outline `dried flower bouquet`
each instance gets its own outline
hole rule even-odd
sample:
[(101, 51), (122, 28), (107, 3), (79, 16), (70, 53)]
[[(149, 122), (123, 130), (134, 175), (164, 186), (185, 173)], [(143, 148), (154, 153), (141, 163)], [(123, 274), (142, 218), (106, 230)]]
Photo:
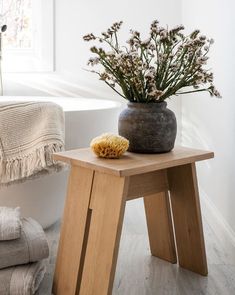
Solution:
[[(131, 36), (126, 46), (121, 46), (118, 41), (118, 32), (123, 22), (116, 22), (105, 32), (100, 36), (96, 36), (92, 33), (83, 37), (85, 41), (97, 41), (107, 45), (108, 49), (95, 46), (91, 47), (91, 52), (97, 55), (89, 59), (88, 64), (92, 66), (101, 65), (102, 70), (91, 70), (91, 72), (98, 74), (100, 78), (117, 93), (131, 102), (161, 102), (174, 95), (185, 94), (196, 92), (207, 91), (213, 96), (220, 97), (220, 93), (216, 89), (213, 83), (213, 73), (206, 66), (208, 59), (208, 54), (210, 47), (213, 43), (213, 39), (209, 39), (205, 36), (200, 34), (200, 30), (196, 30), (187, 36), (183, 34), (184, 27), (181, 25), (171, 29), (160, 27), (158, 21), (154, 21), (151, 25), (149, 38), (142, 40), (139, 32), (131, 30)], [(120, 88), (116, 87), (118, 84)]]

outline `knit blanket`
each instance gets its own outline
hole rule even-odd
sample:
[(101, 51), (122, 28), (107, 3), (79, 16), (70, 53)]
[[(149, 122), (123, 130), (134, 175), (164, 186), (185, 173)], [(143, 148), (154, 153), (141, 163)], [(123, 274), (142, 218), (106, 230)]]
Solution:
[(52, 153), (64, 150), (64, 114), (61, 107), (51, 102), (43, 102), (29, 101), (27, 102), (0, 102), (0, 185), (5, 185), (21, 181), (47, 173), (60, 170), (63, 165), (53, 160)]

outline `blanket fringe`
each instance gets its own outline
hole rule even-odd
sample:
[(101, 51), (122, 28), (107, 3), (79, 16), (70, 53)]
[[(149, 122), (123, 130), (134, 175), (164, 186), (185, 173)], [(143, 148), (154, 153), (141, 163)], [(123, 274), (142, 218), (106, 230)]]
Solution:
[(52, 142), (37, 148), (33, 152), (26, 155), (20, 155), (16, 158), (9, 160), (5, 159), (1, 155), (0, 160), (0, 186), (5, 186), (17, 182), (21, 182), (41, 175), (59, 171), (64, 167), (64, 164), (57, 161), (53, 160), (53, 153), (59, 152), (63, 150), (64, 146), (62, 142), (55, 143), (55, 141)]

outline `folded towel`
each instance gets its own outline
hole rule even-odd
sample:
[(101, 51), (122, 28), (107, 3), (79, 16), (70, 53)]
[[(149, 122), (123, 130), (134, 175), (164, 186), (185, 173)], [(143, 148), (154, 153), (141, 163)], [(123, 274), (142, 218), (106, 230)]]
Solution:
[(10, 240), (19, 238), (21, 234), (21, 227), (20, 212), (20, 208), (15, 208), (0, 207), (0, 241), (5, 240)]
[(12, 266), (14, 266), (31, 262), (35, 262), (43, 259), (48, 257), (49, 253), (49, 249), (45, 234), (40, 224), (31, 218), (22, 218), (21, 238), (9, 241), (0, 241), (0, 269)]
[(37, 177), (43, 174), (47, 174), (50, 172), (61, 170), (63, 165), (52, 159), (52, 153), (64, 150), (64, 114), (62, 108), (58, 105), (51, 102), (44, 102), (28, 101), (26, 102), (0, 102), (0, 184), (5, 185), (20, 181), (21, 182), (33, 177)]
[(33, 263), (25, 265), (7, 268), (0, 271), (0, 295), (33, 295), (38, 289), (42, 281), (46, 271), (46, 268), (43, 262), (36, 262), (38, 263)]

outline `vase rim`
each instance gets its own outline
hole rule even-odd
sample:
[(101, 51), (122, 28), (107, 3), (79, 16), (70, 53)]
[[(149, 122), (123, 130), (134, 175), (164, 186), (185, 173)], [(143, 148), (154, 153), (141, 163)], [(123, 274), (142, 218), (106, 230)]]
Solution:
[(165, 107), (167, 106), (167, 102), (163, 101), (161, 102), (129, 102), (126, 104), (130, 107), (142, 107), (146, 108), (151, 106), (151, 107), (155, 106), (153, 107)]

